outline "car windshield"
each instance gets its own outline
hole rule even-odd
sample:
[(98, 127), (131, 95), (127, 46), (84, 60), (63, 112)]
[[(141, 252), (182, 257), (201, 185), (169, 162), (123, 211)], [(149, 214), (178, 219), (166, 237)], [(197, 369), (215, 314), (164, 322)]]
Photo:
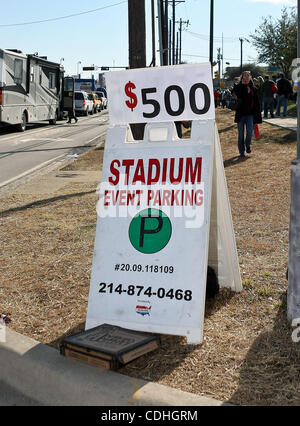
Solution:
[(75, 92), (75, 100), (79, 100), (83, 99), (83, 94), (79, 92)]

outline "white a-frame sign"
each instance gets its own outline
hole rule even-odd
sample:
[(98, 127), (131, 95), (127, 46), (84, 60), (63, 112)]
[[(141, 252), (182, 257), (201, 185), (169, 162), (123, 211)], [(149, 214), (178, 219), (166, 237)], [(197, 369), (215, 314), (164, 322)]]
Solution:
[[(117, 72), (110, 73), (107, 79), (110, 120), (112, 124), (107, 133), (99, 200), (97, 207), (98, 214), (86, 325), (86, 329), (105, 323), (142, 331), (186, 336), (188, 343), (200, 344), (203, 336), (207, 266), (212, 266), (217, 274), (220, 285), (229, 287), (234, 291), (242, 290), (237, 252), (219, 138), (215, 122), (210, 63)], [(192, 120), (191, 138), (187, 139), (178, 138), (174, 121)], [(147, 122), (143, 140), (137, 141), (133, 139), (128, 123), (136, 123)]]

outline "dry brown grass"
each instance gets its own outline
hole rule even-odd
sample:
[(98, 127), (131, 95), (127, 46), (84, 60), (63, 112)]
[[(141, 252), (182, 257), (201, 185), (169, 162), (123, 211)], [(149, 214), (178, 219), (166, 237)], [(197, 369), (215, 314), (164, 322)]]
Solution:
[[(121, 373), (149, 380), (194, 393), (212, 396), (218, 399), (244, 405), (300, 405), (300, 344), (293, 343), (291, 337), (292, 330), (286, 319), (286, 297), (287, 283), (285, 276), (288, 260), (289, 198), (290, 163), (296, 154), (296, 133), (265, 124), (260, 125), (262, 138), (253, 142), (253, 152), (244, 161), (237, 158), (237, 134), (231, 111), (217, 109), (217, 118), (233, 218), (244, 290), (239, 295), (223, 288), (215, 300), (207, 302), (204, 329), (204, 341), (202, 345), (187, 345), (184, 337), (162, 336), (162, 345), (160, 349), (136, 360), (120, 370)], [(0, 195), (1, 265), (0, 309), (12, 318), (11, 328), (44, 343), (57, 345), (63, 336), (83, 329), (86, 313), (96, 220), (96, 183), (70, 183), (48, 196), (13, 193)], [(68, 166), (67, 170), (99, 170), (104, 150), (95, 149)]]

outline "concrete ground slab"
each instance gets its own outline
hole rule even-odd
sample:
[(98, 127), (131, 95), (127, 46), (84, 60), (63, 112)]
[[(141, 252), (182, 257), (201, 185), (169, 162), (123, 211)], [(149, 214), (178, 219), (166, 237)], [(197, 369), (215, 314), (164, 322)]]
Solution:
[(30, 182), (19, 186), (12, 193), (19, 194), (52, 194), (60, 190), (65, 187), (71, 183), (91, 183), (95, 184), (100, 183), (101, 177), (101, 170), (97, 171), (62, 171), (51, 173), (47, 175), (42, 177), (37, 181)]
[(106, 371), (93, 366), (66, 358), (60, 354), (58, 350), (54, 348), (36, 341), (7, 328), (5, 342), (0, 343), (0, 381), (2, 389), (7, 389), (7, 400), (11, 400), (11, 396), (17, 395), (16, 405), (23, 405), (30, 401), (29, 405), (68, 406), (213, 406), (230, 405), (214, 399), (189, 393), (162, 385), (126, 376), (114, 371)]
[(292, 130), (297, 131), (297, 118), (281, 117), (276, 117), (272, 118), (268, 118), (268, 119), (263, 118), (263, 121), (269, 123), (269, 124), (285, 128)]

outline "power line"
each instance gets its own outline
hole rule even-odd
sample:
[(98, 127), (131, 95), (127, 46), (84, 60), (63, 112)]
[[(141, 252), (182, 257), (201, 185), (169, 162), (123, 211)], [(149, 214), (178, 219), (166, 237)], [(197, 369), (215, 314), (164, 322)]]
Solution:
[[(191, 35), (206, 41), (210, 40), (209, 39), (209, 35), (201, 34), (196, 33), (188, 30), (185, 30), (185, 32)], [(223, 40), (227, 42), (235, 42), (239, 41), (239, 38), (237, 37), (223, 37)], [(222, 41), (222, 37), (214, 36), (214, 40), (217, 41)]]
[(46, 19), (44, 20), (40, 20), (28, 22), (9, 24), (0, 24), (0, 27), (8, 27), (19, 26), (35, 24), (48, 22), (60, 20), (78, 16), (95, 12), (101, 10), (120, 5), (120, 4), (127, 3), (127, 0), (125, 0), (117, 3), (102, 7), (90, 10), (72, 14), (59, 17)]
[[(187, 54), (182, 54), (182, 56), (186, 56), (195, 57), (207, 58), (208, 60), (209, 55), (203, 56), (203, 55)], [(224, 60), (226, 60), (239, 61), (239, 59), (235, 58), (230, 58), (224, 57)]]

